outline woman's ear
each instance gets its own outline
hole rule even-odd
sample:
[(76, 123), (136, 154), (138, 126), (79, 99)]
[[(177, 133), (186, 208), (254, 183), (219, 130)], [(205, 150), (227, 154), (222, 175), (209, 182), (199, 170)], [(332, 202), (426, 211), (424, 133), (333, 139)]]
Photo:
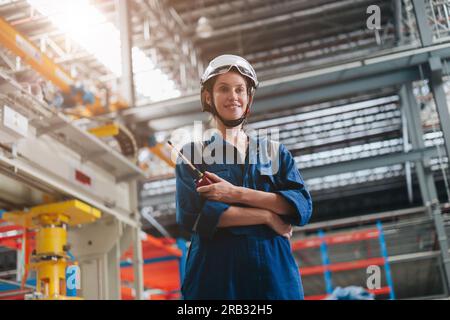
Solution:
[(247, 106), (246, 112), (248, 112), (248, 111), (251, 106), (253, 102), (253, 95), (249, 95)]
[(210, 106), (212, 105), (212, 98), (210, 93), (207, 89), (205, 92), (205, 99), (206, 103)]

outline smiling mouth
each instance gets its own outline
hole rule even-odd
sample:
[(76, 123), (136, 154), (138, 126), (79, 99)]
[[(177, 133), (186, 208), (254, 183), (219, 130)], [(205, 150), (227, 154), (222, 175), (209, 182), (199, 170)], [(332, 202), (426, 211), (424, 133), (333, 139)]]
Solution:
[(227, 105), (224, 107), (231, 109), (239, 108), (242, 106), (238, 105)]

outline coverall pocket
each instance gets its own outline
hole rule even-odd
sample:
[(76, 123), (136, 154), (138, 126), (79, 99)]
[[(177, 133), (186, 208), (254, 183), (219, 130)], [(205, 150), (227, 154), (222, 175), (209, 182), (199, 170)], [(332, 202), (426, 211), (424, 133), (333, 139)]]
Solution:
[(264, 173), (268, 173), (262, 168), (258, 166), (257, 167), (257, 185), (260, 187), (257, 189), (268, 192), (277, 190), (277, 183), (275, 177), (272, 175), (266, 174)]

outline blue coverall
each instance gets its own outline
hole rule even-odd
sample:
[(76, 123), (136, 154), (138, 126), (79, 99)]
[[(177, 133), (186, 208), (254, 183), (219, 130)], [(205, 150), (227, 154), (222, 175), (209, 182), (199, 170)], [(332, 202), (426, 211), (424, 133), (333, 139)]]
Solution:
[[(298, 300), (304, 297), (298, 266), (292, 254), (289, 240), (282, 236), (266, 225), (259, 225), (216, 228), (222, 213), (232, 205), (202, 198), (197, 191), (191, 170), (186, 164), (179, 162), (176, 167), (176, 210), (177, 222), (192, 234), (182, 286), (183, 299), (281, 299)], [(279, 168), (276, 174), (267, 174), (267, 163), (261, 163), (259, 156), (252, 162), (247, 156), (244, 164), (204, 164), (196, 165), (200, 170), (212, 172), (234, 185), (281, 194), (295, 209), (296, 214), (291, 216), (283, 215), (279, 217), (293, 225), (300, 226), (307, 224), (312, 214), (312, 202), (310, 194), (306, 188), (302, 177), (291, 154), (284, 145), (279, 144)], [(216, 134), (210, 140), (205, 141), (206, 145), (214, 141), (223, 144), (223, 150), (233, 148), (237, 155), (236, 148)], [(192, 160), (193, 156), (194, 144), (190, 143), (183, 148), (183, 153)], [(258, 141), (258, 137), (248, 137)], [(239, 204), (232, 204), (236, 206), (244, 206)]]

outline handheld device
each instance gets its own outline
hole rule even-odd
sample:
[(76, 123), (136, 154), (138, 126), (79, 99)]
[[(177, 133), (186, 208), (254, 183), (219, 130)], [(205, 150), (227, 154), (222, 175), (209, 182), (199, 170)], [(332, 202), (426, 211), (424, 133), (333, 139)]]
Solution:
[(172, 141), (167, 141), (167, 142), (171, 148), (177, 152), (177, 153), (184, 161), (190, 168), (193, 171), (197, 178), (195, 179), (196, 187), (204, 186), (209, 185), (214, 183), (208, 178), (189, 161), (180, 151), (175, 148), (171, 142)]

